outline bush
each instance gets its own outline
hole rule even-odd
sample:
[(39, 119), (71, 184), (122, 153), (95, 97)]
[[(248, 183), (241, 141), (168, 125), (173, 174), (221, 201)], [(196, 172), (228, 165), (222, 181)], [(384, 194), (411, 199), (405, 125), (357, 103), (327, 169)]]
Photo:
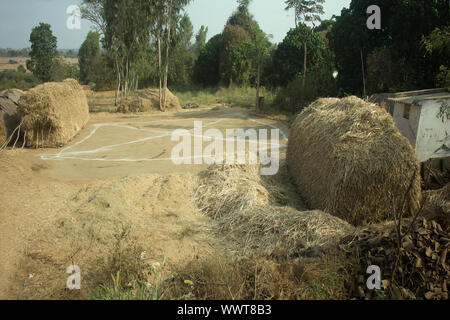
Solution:
[(10, 59), (8, 63), (11, 64), (18, 64), (18, 62), (16, 60)]
[(0, 90), (10, 89), (11, 88), (15, 88), (25, 90), (29, 89), (39, 84), (40, 82), (34, 75), (30, 73), (26, 73), (14, 70), (5, 70), (0, 73)]
[(56, 82), (60, 82), (68, 78), (70, 78), (78, 80), (79, 78), (79, 73), (80, 73), (77, 65), (66, 62), (61, 58), (54, 60), (52, 68), (52, 73), (51, 80)]
[(17, 71), (24, 73), (26, 73), (26, 69), (23, 65), (19, 65), (17, 68)]
[(330, 97), (337, 96), (337, 85), (335, 79), (333, 78), (331, 69), (327, 68), (315, 68), (310, 71), (306, 78), (305, 87), (303, 91), (303, 78), (299, 77), (296, 78), (285, 87), (281, 88), (278, 92), (273, 103), (273, 107), (277, 107), (281, 110), (296, 113), (300, 111), (318, 98), (321, 97)]

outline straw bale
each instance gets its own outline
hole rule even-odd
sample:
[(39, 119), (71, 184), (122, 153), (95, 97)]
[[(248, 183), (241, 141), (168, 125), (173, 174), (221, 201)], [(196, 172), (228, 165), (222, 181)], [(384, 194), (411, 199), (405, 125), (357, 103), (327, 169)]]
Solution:
[(312, 208), (328, 212), (355, 225), (381, 221), (392, 216), (392, 208), (394, 204), (396, 212), (404, 211), (405, 216), (415, 213), (419, 206), (421, 199), (420, 176), (419, 163), (412, 147), (406, 138), (397, 129), (390, 114), (380, 107), (353, 96), (342, 99), (327, 98), (317, 100), (297, 116), (292, 126), (288, 146), (287, 162), (290, 172), (299, 192)]
[[(159, 90), (155, 89), (146, 89), (144, 90), (139, 90), (136, 94), (126, 98), (121, 101), (118, 107), (117, 112), (122, 113), (153, 113), (160, 112), (159, 95)], [(165, 111), (173, 112), (182, 110), (181, 105), (177, 97), (174, 95), (167, 88), (166, 93), (166, 107)]]
[(84, 91), (77, 81), (72, 79), (68, 79), (61, 82), (44, 83), (30, 90), (23, 94), (19, 101), (19, 105), (18, 112), (23, 121), (23, 129), (25, 133), (26, 146), (31, 147), (59, 147), (68, 143), (87, 123), (89, 119), (89, 109), (87, 99)]

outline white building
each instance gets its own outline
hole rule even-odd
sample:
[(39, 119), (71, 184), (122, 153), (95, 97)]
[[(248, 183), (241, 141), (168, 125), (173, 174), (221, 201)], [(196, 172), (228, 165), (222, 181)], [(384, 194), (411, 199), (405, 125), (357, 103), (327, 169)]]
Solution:
[(430, 159), (442, 159), (450, 157), (450, 94), (448, 89), (433, 89), (431, 90), (425, 90), (387, 94), (376, 95), (374, 98), (390, 112), (399, 130), (410, 142), (415, 149), (418, 158), (420, 162), (425, 162)]

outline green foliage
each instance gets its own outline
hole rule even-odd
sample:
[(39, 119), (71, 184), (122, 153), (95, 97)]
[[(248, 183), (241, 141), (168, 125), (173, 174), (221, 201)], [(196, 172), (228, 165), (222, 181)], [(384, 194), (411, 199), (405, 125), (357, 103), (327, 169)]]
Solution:
[(196, 60), (200, 56), (201, 50), (205, 47), (206, 43), (206, 39), (208, 31), (208, 27), (206, 27), (202, 25), (195, 38), (195, 42), (192, 49), (193, 53), (193, 59)]
[(432, 31), (428, 37), (422, 36), (422, 43), (425, 48), (426, 52), (430, 55), (430, 60), (432, 60), (435, 67), (439, 66), (438, 70), (434, 70), (436, 74), (436, 86), (441, 87), (450, 87), (450, 73), (448, 64), (450, 60), (450, 26), (446, 26), (442, 28), (437, 28)]
[(18, 64), (18, 62), (16, 60), (10, 59), (8, 63), (11, 64)]
[[(282, 42), (278, 46), (274, 54), (272, 64), (267, 68), (265, 77), (268, 84), (273, 87), (281, 86), (285, 86), (295, 78), (302, 74), (304, 69), (304, 45), (303, 40), (305, 36), (311, 32), (310, 28), (301, 23), (297, 28), (290, 30)], [(313, 33), (307, 42), (308, 51), (307, 60), (307, 65), (311, 67), (316, 67), (324, 63), (329, 62), (332, 58), (332, 54), (328, 48), (322, 36), (318, 33)]]
[(39, 84), (41, 82), (34, 75), (30, 73), (26, 73), (14, 70), (5, 70), (0, 73), (0, 90), (8, 89), (12, 88), (16, 88), (24, 90), (29, 89)]
[(17, 71), (24, 73), (26, 73), (26, 69), (23, 65), (19, 65), (17, 68)]
[(79, 60), (80, 78), (81, 82), (86, 84), (93, 83), (97, 83), (97, 70), (94, 68), (98, 65), (100, 58), (100, 50), (99, 33), (90, 31), (88, 34), (86, 39), (81, 46), (79, 52)]
[(4, 48), (0, 48), (0, 57), (25, 57), (29, 56), (30, 49), (28, 48), (21, 49), (17, 50), (9, 48), (5, 49)]
[(250, 47), (248, 44), (251, 40), (249, 34), (241, 27), (229, 24), (225, 28), (222, 34), (220, 61), (219, 69), (222, 82), (230, 87), (234, 83), (239, 85), (248, 84), (249, 74), (251, 69), (250, 62)]
[(278, 93), (274, 101), (273, 105), (279, 109), (289, 112), (296, 113), (300, 111), (312, 102), (321, 97), (337, 96), (337, 84), (332, 75), (333, 70), (330, 64), (326, 65), (317, 66), (310, 70), (310, 71), (307, 75), (304, 89), (303, 86), (303, 78), (298, 77), (291, 81), (287, 86), (280, 88)]
[(199, 56), (195, 63), (194, 67), (193, 76), (194, 82), (203, 86), (215, 86), (219, 84), (220, 78), (219, 68), (220, 60), (220, 55), (222, 44), (222, 35), (218, 34), (211, 38), (200, 52)]
[(40, 25), (32, 29), (31, 36), (30, 34), (31, 50), (30, 55), (31, 59), (27, 61), (27, 68), (39, 79), (43, 82), (50, 81), (52, 76), (53, 61), (57, 54), (57, 38), (52, 34), (51, 27), (49, 24), (40, 23)]
[(322, 4), (326, 1), (324, 0), (286, 0), (285, 3), (286, 7), (285, 10), (294, 9), (295, 13), (295, 24), (297, 27), (300, 21), (304, 23), (310, 22), (314, 25), (316, 21), (320, 21), (320, 15), (324, 13)]
[(193, 59), (191, 53), (191, 40), (193, 36), (193, 26), (191, 20), (187, 15), (183, 15), (178, 24), (177, 22), (171, 41), (172, 43), (172, 49), (170, 52), (169, 75), (168, 81), (172, 85), (185, 85), (190, 84), (193, 65)]
[[(369, 55), (376, 55), (372, 58), (382, 63), (374, 68), (382, 69), (383, 57), (391, 59), (387, 62), (403, 66), (399, 69), (400, 75), (395, 76), (400, 80), (395, 83), (389, 75), (385, 84), (381, 77), (376, 81), (382, 81), (374, 88), (388, 88), (393, 91), (420, 89), (433, 86), (436, 79), (436, 74), (442, 64), (425, 52), (422, 43), (422, 37), (428, 35), (437, 27), (448, 24), (449, 18), (449, 5), (447, 0), (440, 0), (425, 2), (421, 0), (379, 0), (376, 4), (380, 6), (382, 14), (382, 30), (370, 30), (365, 27), (367, 18), (366, 9), (374, 3), (370, 0), (352, 0), (349, 9), (342, 9), (341, 16), (337, 17), (332, 29), (328, 35), (330, 45), (336, 56), (336, 65), (339, 72), (339, 84), (344, 92), (362, 94), (363, 81), (361, 55), (362, 51), (365, 67), (368, 74), (378, 74), (379, 70), (370, 70), (366, 62)], [(381, 53), (380, 49), (389, 49)]]
[(55, 59), (54, 60), (52, 65), (51, 76), (51, 81), (59, 82), (64, 80), (68, 78), (77, 79), (78, 81), (79, 77), (79, 70), (77, 65), (64, 61), (64, 59), (60, 57), (61, 58)]

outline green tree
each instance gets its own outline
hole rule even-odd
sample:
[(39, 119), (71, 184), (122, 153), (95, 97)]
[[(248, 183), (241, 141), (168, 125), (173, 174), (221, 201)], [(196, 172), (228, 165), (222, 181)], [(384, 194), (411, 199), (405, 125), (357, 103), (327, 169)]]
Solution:
[(295, 13), (295, 23), (297, 28), (299, 22), (307, 23), (311, 23), (313, 27), (310, 31), (302, 34), (302, 39), (304, 48), (303, 81), (303, 88), (305, 85), (307, 70), (307, 61), (308, 49), (307, 45), (308, 41), (312, 36), (315, 25), (316, 22), (320, 22), (320, 14), (323, 14), (324, 12), (322, 4), (326, 1), (324, 0), (285, 0), (286, 10), (294, 9)]
[[(433, 86), (441, 64), (425, 51), (421, 42), (423, 36), (427, 36), (437, 27), (448, 25), (449, 17), (449, 0), (435, 0), (431, 1), (417, 0), (378, 0), (376, 4), (380, 7), (382, 14), (382, 30), (370, 30), (365, 27), (368, 16), (366, 12), (367, 8), (374, 3), (370, 0), (352, 0), (349, 7), (342, 10), (341, 15), (336, 17), (336, 21), (328, 35), (331, 47), (336, 56), (336, 63), (339, 73), (339, 85), (345, 93), (361, 94), (363, 90), (363, 70), (367, 69), (369, 85), (377, 80), (369, 78), (380, 73), (378, 69), (382, 69), (383, 59), (387, 59), (385, 63), (391, 63), (395, 66), (399, 66), (397, 75), (387, 76), (384, 81), (382, 76), (377, 79), (386, 83), (379, 83), (375, 88), (384, 89), (388, 88), (392, 91), (411, 90)], [(375, 59), (382, 65), (374, 64)], [(363, 61), (365, 68), (360, 68)]]
[(57, 38), (53, 35), (50, 24), (40, 23), (39, 26), (33, 28), (30, 37), (31, 46), (30, 59), (26, 62), (27, 67), (37, 78), (43, 82), (51, 81), (52, 73), (53, 61), (57, 54)]
[(309, 53), (306, 58), (307, 64), (313, 67), (321, 65), (326, 61), (332, 59), (332, 55), (323, 38), (319, 33), (312, 33), (311, 37), (307, 36), (311, 31), (310, 27), (300, 23), (297, 28), (291, 29), (283, 40), (278, 46), (274, 53), (272, 63), (268, 72), (269, 82), (271, 86), (275, 87), (280, 86), (284, 86), (299, 76), (304, 74), (305, 53), (304, 48), (304, 39), (308, 38), (306, 45), (309, 49)]
[(205, 47), (206, 43), (206, 40), (208, 31), (208, 27), (205, 27), (203, 24), (195, 37), (195, 42), (193, 48), (193, 59), (195, 60), (199, 57), (201, 50)]
[(200, 52), (199, 56), (195, 63), (194, 67), (193, 76), (195, 82), (204, 86), (215, 86), (219, 84), (220, 80), (219, 63), (220, 65), (220, 57), (222, 45), (222, 34), (217, 34), (208, 41), (205, 46)]
[(222, 34), (220, 62), (219, 68), (222, 82), (230, 87), (235, 83), (239, 85), (248, 84), (250, 76), (251, 67), (250, 63), (251, 55), (251, 47), (247, 44), (251, 44), (251, 39), (248, 33), (241, 27), (229, 24), (225, 28)]
[(180, 20), (176, 25), (171, 43), (172, 49), (171, 48), (169, 71), (169, 83), (177, 85), (187, 85), (191, 81), (191, 77), (193, 65), (193, 59), (191, 53), (192, 48), (191, 40), (193, 36), (193, 26), (188, 15), (184, 14)]
[(126, 97), (130, 91), (136, 90), (138, 82), (138, 66), (137, 62), (141, 60), (142, 53), (148, 42), (149, 32), (149, 28), (154, 12), (153, 1), (145, 0), (104, 0), (102, 3), (102, 10), (106, 27), (103, 42), (104, 46), (108, 51), (109, 55), (114, 62), (114, 67), (116, 75), (116, 105), (119, 97)]
[(90, 31), (87, 36), (86, 39), (81, 46), (79, 52), (79, 59), (80, 79), (83, 83), (87, 84), (92, 82), (96, 83), (96, 76), (97, 74), (95, 68), (100, 58), (100, 47), (99, 34), (96, 32)]

